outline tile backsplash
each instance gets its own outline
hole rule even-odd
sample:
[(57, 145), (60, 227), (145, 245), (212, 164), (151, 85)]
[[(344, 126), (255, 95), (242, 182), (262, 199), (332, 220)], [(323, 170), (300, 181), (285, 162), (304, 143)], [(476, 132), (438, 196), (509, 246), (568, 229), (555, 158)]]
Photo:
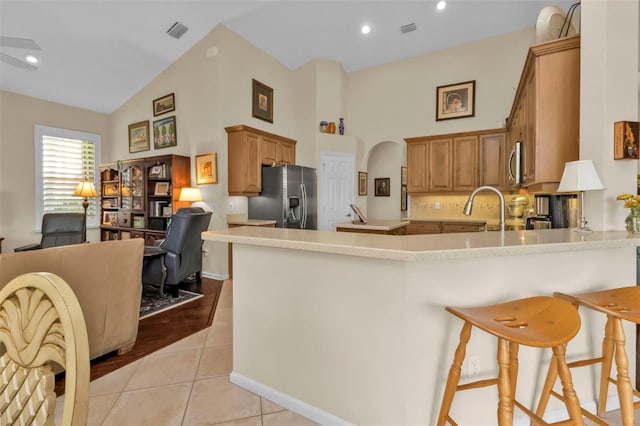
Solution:
[[(434, 195), (414, 196), (410, 197), (409, 206), (409, 218), (421, 219), (425, 218), (460, 219), (465, 219), (498, 220), (500, 215), (500, 204), (497, 195), (489, 192), (484, 193), (480, 192), (474, 199), (473, 210), (471, 216), (466, 216), (462, 213), (469, 195)], [(505, 198), (505, 207), (507, 207), (512, 198), (518, 194), (503, 194)], [(533, 195), (528, 195), (530, 202), (529, 206), (533, 206)], [(509, 218), (508, 212), (505, 211), (506, 218)]]

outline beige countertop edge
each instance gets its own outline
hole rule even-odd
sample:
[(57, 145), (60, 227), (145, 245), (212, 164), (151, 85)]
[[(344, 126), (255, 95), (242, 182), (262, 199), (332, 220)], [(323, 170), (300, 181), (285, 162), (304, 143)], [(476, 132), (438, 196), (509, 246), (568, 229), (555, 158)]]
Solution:
[(277, 248), (309, 251), (321, 253), (346, 255), (390, 260), (409, 261), (440, 260), (567, 252), (567, 251), (609, 249), (640, 245), (640, 239), (628, 239), (625, 231), (595, 232), (582, 238), (577, 234), (567, 229), (537, 230), (501, 232), (481, 232), (450, 234), (399, 236), (376, 235), (344, 232), (313, 231), (273, 228), (245, 227), (207, 231), (202, 234), (204, 241), (227, 242)]

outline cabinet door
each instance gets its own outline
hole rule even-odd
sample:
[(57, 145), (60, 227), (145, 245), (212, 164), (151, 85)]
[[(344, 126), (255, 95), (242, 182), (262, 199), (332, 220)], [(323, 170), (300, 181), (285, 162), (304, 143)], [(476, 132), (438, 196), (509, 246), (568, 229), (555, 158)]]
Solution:
[(245, 183), (246, 192), (255, 192), (259, 193), (261, 190), (261, 166), (259, 160), (261, 136), (247, 132), (246, 135), (246, 160)]
[(283, 141), (282, 141), (280, 145), (280, 155), (278, 159), (281, 164), (295, 164), (295, 144)]
[(427, 150), (428, 143), (426, 142), (413, 142), (407, 144), (407, 174), (408, 178), (407, 185), (407, 193), (416, 193), (427, 192), (428, 189), (427, 184), (428, 178), (427, 180), (428, 173), (427, 169), (428, 149)]
[(263, 136), (260, 144), (261, 158), (261, 164), (268, 165), (278, 164), (278, 153), (280, 150), (280, 142), (276, 140), (265, 137)]
[(505, 133), (481, 135), (479, 139), (479, 185), (486, 185), (493, 186), (499, 189), (505, 188), (506, 173), (505, 168), (506, 164), (505, 145)]
[(257, 195), (261, 189), (261, 171), (260, 150), (261, 136), (255, 133), (247, 131), (238, 131), (229, 133), (228, 138), (228, 187), (229, 195)]
[(428, 190), (435, 192), (452, 191), (452, 139), (439, 139), (429, 141), (428, 152)]
[(478, 185), (478, 136), (465, 136), (455, 138), (453, 142), (453, 173), (452, 178), (454, 191), (473, 191)]
[(442, 223), (438, 221), (411, 221), (407, 228), (407, 235), (428, 234), (436, 234), (441, 233)]

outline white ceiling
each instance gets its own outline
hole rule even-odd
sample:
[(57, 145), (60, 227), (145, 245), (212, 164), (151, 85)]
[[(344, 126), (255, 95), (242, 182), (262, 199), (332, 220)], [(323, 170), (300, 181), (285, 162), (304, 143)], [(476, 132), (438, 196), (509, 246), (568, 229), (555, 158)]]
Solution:
[[(445, 11), (436, 11), (436, 0), (379, 0), (375, 1), (355, 0), (228, 1), (214, 0), (111, 1), (0, 0), (0, 35), (34, 39), (43, 50), (35, 53), (43, 59), (37, 70), (29, 71), (0, 62), (0, 89), (104, 113), (110, 114), (219, 24), (225, 25), (290, 68), (295, 69), (314, 58), (337, 60), (349, 72), (534, 26), (541, 8), (553, 4), (566, 11), (574, 1), (522, 0), (449, 0)], [(190, 28), (181, 39), (176, 40), (165, 33), (176, 20)], [(23, 58), (26, 51), (2, 47), (1, 52)], [(401, 34), (400, 26), (415, 22), (417, 31)], [(367, 36), (360, 35), (359, 29), (363, 23), (369, 23), (373, 31)]]

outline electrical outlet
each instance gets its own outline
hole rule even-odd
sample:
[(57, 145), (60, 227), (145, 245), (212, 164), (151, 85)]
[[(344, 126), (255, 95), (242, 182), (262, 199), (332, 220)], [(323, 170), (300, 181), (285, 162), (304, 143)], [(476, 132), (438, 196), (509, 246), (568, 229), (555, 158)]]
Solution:
[(233, 211), (233, 203), (229, 203), (228, 206), (228, 210), (229, 212)]
[(437, 200), (434, 204), (434, 208), (436, 209), (440, 209), (441, 207), (440, 201), (439, 203)]
[(468, 359), (468, 376), (471, 377), (478, 375), (480, 370), (480, 363), (479, 356), (475, 355), (473, 356), (469, 356)]

